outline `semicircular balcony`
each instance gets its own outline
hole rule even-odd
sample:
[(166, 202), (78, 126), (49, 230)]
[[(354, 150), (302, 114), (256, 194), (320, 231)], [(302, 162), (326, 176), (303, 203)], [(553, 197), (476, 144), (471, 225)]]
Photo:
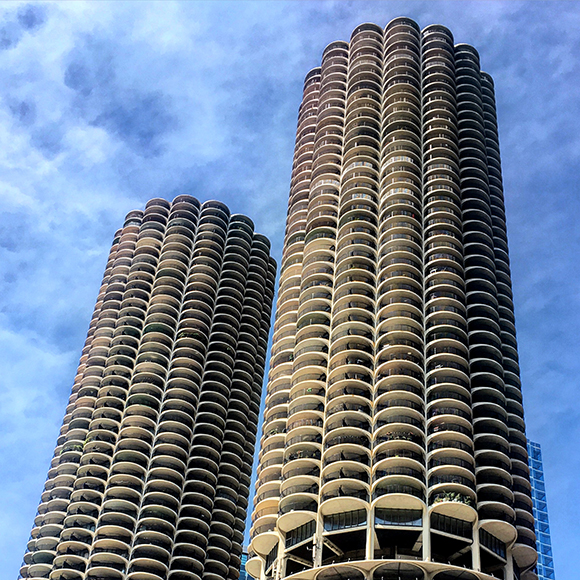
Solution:
[[(427, 192), (425, 201), (424, 212), (426, 220), (435, 219), (447, 219), (452, 223), (442, 222), (442, 224), (449, 225), (456, 228), (461, 224), (462, 218), (459, 196), (455, 191), (446, 188), (442, 191), (438, 191), (435, 186), (431, 186), (432, 188)], [(438, 148), (434, 147), (428, 151), (427, 155), (432, 159), (435, 164), (440, 160), (453, 167), (456, 163), (456, 157), (445, 148)]]
[(508, 441), (509, 439), (508, 430), (504, 422), (501, 418), (485, 417), (474, 420), (474, 440), (476, 445), (476, 449), (482, 448), (481, 440), (492, 443), (502, 449), (509, 450)]
[(136, 506), (139, 506), (141, 500), (140, 495), (141, 489), (138, 485), (126, 480), (120, 480), (113, 486), (109, 486), (103, 501), (107, 502), (110, 500), (119, 500), (131, 503)]
[(260, 528), (261, 526), (273, 523), (277, 520), (278, 514), (278, 505), (279, 501), (278, 498), (273, 498), (271, 503), (263, 506), (258, 509), (254, 509), (252, 517), (252, 528)]
[[(133, 543), (133, 548), (132, 559), (142, 557), (150, 557), (167, 564), (173, 547), (172, 543), (172, 539), (163, 534), (155, 531), (144, 530), (136, 534)], [(204, 538), (196, 538), (197, 541), (203, 544)]]
[(287, 434), (285, 443), (283, 439), (281, 447), (285, 449), (285, 453), (289, 455), (303, 447), (303, 445), (310, 446), (319, 446), (322, 442), (322, 436), (319, 429), (310, 425), (306, 425), (294, 428), (291, 433)]
[[(518, 532), (515, 527), (516, 519), (514, 516), (514, 510), (510, 507), (502, 502), (485, 502), (478, 506), (480, 528), (491, 534), (506, 544), (512, 544), (516, 539)], [(532, 535), (534, 530), (531, 530)]]
[[(407, 354), (405, 350), (394, 347), (393, 352), (393, 358), (385, 361), (377, 368), (375, 376), (375, 387), (377, 393), (387, 392), (402, 384), (409, 385), (403, 390), (422, 392), (423, 382), (423, 374), (422, 369), (416, 361), (406, 358), (414, 356)], [(392, 316), (384, 319), (378, 330), (379, 336), (388, 335), (387, 341), (392, 336), (394, 341), (407, 340), (406, 338), (395, 338), (395, 336), (413, 336), (420, 321), (402, 314), (406, 313), (416, 316), (409, 310), (394, 310), (389, 312)], [(384, 353), (385, 357), (390, 358), (390, 348)], [(397, 334), (390, 334), (392, 332)]]
[[(73, 571), (81, 574), (79, 576), (72, 574), (69, 578), (82, 578), (86, 568), (89, 551), (87, 545), (80, 543), (67, 543), (66, 547), (60, 548), (53, 561), (53, 571)], [(55, 575), (51, 572), (50, 578), (66, 578), (67, 574), (60, 573)]]
[[(151, 424), (149, 419), (137, 416), (132, 416), (130, 417), (124, 418), (119, 434), (119, 441), (123, 439), (136, 439), (151, 444), (153, 441), (153, 437), (154, 429)], [(107, 431), (101, 430), (96, 432), (99, 440), (102, 440), (114, 442), (115, 438), (114, 434), (112, 434), (112, 439), (106, 438), (105, 432)]]
[[(412, 258), (416, 255), (420, 260), (421, 256), (419, 229), (414, 223), (419, 209), (418, 201), (414, 199), (415, 193), (408, 188), (396, 187), (382, 196), (379, 222), (381, 226), (379, 244), (380, 248), (379, 259), (379, 269), (383, 270), (389, 266), (397, 263), (404, 264), (403, 258)], [(411, 218), (410, 222), (407, 218)]]
[[(453, 383), (443, 383), (436, 383), (429, 387), (427, 394), (428, 416), (431, 417), (441, 413), (441, 408), (450, 408), (455, 407), (461, 411), (465, 412), (469, 417), (471, 410), (471, 398), (468, 389), (464, 386)], [(432, 413), (430, 409), (439, 409)]]
[(478, 502), (477, 506), (480, 522), (483, 528), (506, 543), (512, 542), (515, 536), (513, 526), (516, 520), (513, 506), (514, 502), (509, 493), (493, 487), (483, 488), (478, 488)]
[[(358, 469), (365, 465), (367, 473), (370, 465), (370, 444), (368, 435), (357, 429), (351, 429), (350, 431), (333, 433), (326, 438), (323, 462), (324, 473), (334, 470), (337, 467), (343, 468)], [(328, 468), (332, 465), (332, 469)]]
[[(358, 416), (358, 413), (341, 412), (341, 416), (327, 419), (327, 431), (324, 439), (323, 454), (324, 465), (334, 462), (337, 454), (344, 454), (345, 457), (349, 457), (353, 454), (360, 454), (359, 461), (368, 466), (369, 463), (368, 458), (370, 457), (371, 441), (369, 430), (370, 417)], [(345, 460), (351, 461), (354, 459), (350, 458)]]
[[(159, 564), (167, 567), (171, 556), (171, 550), (170, 546), (165, 547), (149, 543), (150, 544), (144, 543), (145, 544), (134, 545), (131, 556), (131, 566), (135, 562), (147, 560), (155, 563), (153, 567), (147, 570), (148, 572), (152, 571), (156, 572), (155, 567), (159, 569)], [(166, 576), (163, 574), (158, 574), (162, 577)]]
[[(365, 234), (358, 235), (357, 232), (352, 232), (342, 237), (337, 249), (338, 255), (337, 262), (341, 262), (345, 259), (358, 256), (364, 257), (374, 261), (376, 253), (376, 243), (370, 237)], [(362, 295), (366, 295), (366, 287), (360, 287), (348, 285), (340, 289), (341, 297), (347, 295), (351, 289), (354, 294), (362, 292)], [(339, 286), (343, 286), (346, 282), (342, 282)]]
[(281, 475), (278, 479), (284, 482), (291, 479), (299, 478), (301, 481), (307, 479), (312, 482), (317, 482), (320, 475), (320, 461), (314, 457), (304, 456), (306, 457), (298, 457), (290, 463), (289, 461), (282, 467)]
[(394, 406), (384, 410), (376, 421), (374, 428), (374, 445), (375, 453), (378, 453), (379, 445), (388, 444), (379, 448), (383, 450), (387, 448), (411, 448), (420, 454), (424, 448), (424, 422), (417, 411), (404, 406)]
[(475, 486), (471, 477), (467, 477), (454, 472), (453, 467), (448, 467), (446, 473), (443, 468), (433, 475), (429, 475), (429, 498), (430, 512), (471, 522), (477, 518), (477, 513), (474, 508), (476, 501)]
[[(333, 387), (333, 390), (350, 386), (365, 389), (367, 385), (372, 385), (372, 369), (368, 368), (369, 360), (354, 356), (355, 357), (346, 357), (336, 360), (336, 365), (330, 372), (328, 378), (328, 388)], [(362, 360), (364, 363), (357, 363), (356, 360)]]
[(168, 510), (172, 510), (173, 512), (177, 513), (179, 509), (179, 502), (177, 497), (172, 493), (170, 488), (160, 489), (158, 485), (154, 485), (150, 484), (145, 491), (145, 495), (143, 497), (143, 502), (141, 503), (141, 507), (150, 506), (162, 506)]
[(376, 470), (373, 476), (373, 482), (372, 493), (373, 505), (384, 507), (395, 507), (416, 508), (422, 505), (425, 500), (425, 493), (424, 474), (422, 470), (406, 465), (390, 466)]
[[(417, 49), (406, 41), (395, 46), (391, 46), (389, 52), (386, 57), (391, 64), (385, 67), (383, 85), (383, 100), (385, 104), (390, 105), (394, 102), (412, 103), (415, 107), (419, 106), (421, 99), (421, 92), (418, 86), (418, 78), (417, 63), (419, 58)], [(411, 82), (407, 83), (406, 74), (409, 71), (413, 78)], [(392, 70), (389, 66), (393, 66)]]
[(475, 476), (475, 466), (472, 451), (469, 445), (454, 445), (444, 439), (442, 445), (429, 446), (429, 458), (428, 465), (430, 478), (433, 476), (455, 474), (473, 481)]
[[(346, 484), (350, 483), (361, 482), (368, 486), (370, 483), (370, 472), (368, 466), (353, 461), (334, 462), (325, 467), (322, 474), (321, 483), (324, 486), (329, 483), (338, 481), (339, 480)], [(332, 451), (336, 453), (336, 449)]]
[(277, 527), (284, 532), (294, 529), (312, 519), (318, 508), (318, 485), (307, 485), (288, 493), (286, 497), (281, 498), (279, 505), (279, 516), (277, 522)]
[(157, 580), (166, 578), (169, 568), (160, 562), (152, 558), (143, 557), (138, 559), (132, 559), (127, 572), (127, 580)]
[(316, 367), (326, 368), (326, 361), (328, 350), (327, 342), (316, 336), (310, 337), (306, 337), (304, 332), (300, 337), (298, 344), (293, 353), (287, 354), (284, 358), (280, 357), (278, 359), (279, 363), (293, 361), (293, 384), (299, 380), (301, 375), (309, 375), (317, 372), (321, 369)]
[(386, 417), (395, 414), (404, 413), (408, 412), (409, 416), (418, 419), (422, 419), (424, 414), (424, 407), (422, 397), (419, 390), (406, 388), (406, 384), (391, 384), (389, 389), (377, 390), (375, 394), (374, 411), (374, 416), (376, 420), (380, 419), (382, 416)]
[[(320, 443), (317, 442), (317, 436), (306, 438), (314, 440), (309, 441), (305, 439), (297, 444), (289, 446), (285, 451), (283, 461), (282, 478), (284, 479), (290, 471), (303, 468), (314, 468), (318, 466), (320, 461), (321, 455)], [(308, 424), (316, 426), (312, 419), (302, 419), (299, 423), (301, 428)], [(317, 422), (321, 425), (322, 420), (318, 418)]]
[(537, 560), (536, 543), (536, 538), (534, 533), (530, 530), (523, 528), (525, 529), (518, 529), (517, 538), (513, 547), (512, 552), (515, 562), (522, 568), (528, 568), (534, 565)]
[[(320, 495), (320, 510), (323, 515), (330, 513), (336, 513), (337, 508), (343, 511), (350, 511), (354, 509), (363, 509), (366, 504), (370, 501), (370, 486), (362, 480), (357, 478), (352, 478), (340, 477), (340, 478), (328, 481), (323, 485)], [(343, 473), (348, 473), (344, 470)]]
[(375, 444), (373, 448), (373, 467), (379, 467), (391, 464), (394, 465), (402, 464), (421, 469), (425, 462), (425, 452), (420, 440), (416, 438), (415, 433), (408, 433), (404, 431), (390, 431), (375, 440)]
[[(102, 506), (100, 513), (101, 518), (108, 514), (121, 514), (126, 515), (133, 519), (137, 518), (138, 507), (131, 501), (114, 497), (112, 498), (106, 498)], [(104, 521), (102, 525), (106, 525)], [(99, 522), (100, 525), (103, 522)]]
[(46, 562), (40, 562), (29, 565), (26, 570), (28, 577), (33, 578), (48, 578), (52, 568), (52, 563)]
[(416, 487), (419, 482), (424, 489), (425, 484), (425, 472), (424, 467), (415, 459), (420, 455), (413, 449), (406, 449), (393, 446), (383, 446), (381, 454), (382, 460), (373, 463), (373, 473), (372, 482), (374, 488), (392, 485), (410, 485)]
[[(103, 498), (104, 485), (98, 480), (90, 478), (82, 478), (83, 489), (79, 489), (78, 480), (75, 485), (77, 488), (70, 495), (70, 501), (75, 502), (79, 501), (92, 503), (96, 505), (100, 505)], [(62, 509), (58, 509), (67, 505), (68, 501), (64, 504), (53, 504), (54, 498), (47, 503), (49, 511), (66, 511)], [(92, 480), (101, 483), (96, 485), (86, 484)], [(60, 498), (55, 501), (65, 501)]]
[[(395, 366), (406, 366), (401, 361), (406, 361), (409, 363), (408, 368), (417, 372), (421, 371), (423, 364), (423, 360), (421, 339), (413, 332), (411, 335), (405, 324), (399, 324), (394, 319), (392, 324), (382, 325), (376, 346), (376, 367), (377, 375), (388, 374), (388, 369)], [(395, 363), (392, 361), (399, 361)]]

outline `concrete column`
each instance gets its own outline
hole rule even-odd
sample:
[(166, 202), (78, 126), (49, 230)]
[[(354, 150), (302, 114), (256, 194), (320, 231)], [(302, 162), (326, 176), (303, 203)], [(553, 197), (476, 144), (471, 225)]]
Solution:
[(473, 541), (471, 551), (472, 549), (472, 566), (473, 570), (477, 571), (481, 571), (480, 543), (479, 540), (479, 526), (476, 520), (473, 527)]
[(431, 561), (431, 545), (430, 524), (430, 520), (428, 508), (423, 509), (423, 543), (422, 548), (424, 561)]
[(513, 557), (511, 553), (511, 550), (508, 550), (506, 556), (507, 560), (507, 564), (505, 569), (506, 573), (505, 576), (506, 580), (515, 580), (514, 569), (513, 561)]
[(317, 525), (316, 532), (313, 538), (313, 567), (320, 567), (322, 564), (323, 540), (322, 538), (324, 529), (323, 520), (322, 516), (318, 513), (317, 521)]
[(367, 524), (366, 553), (366, 559), (370, 560), (374, 559), (374, 545), (375, 529), (375, 525), (374, 508), (369, 509)]
[(285, 533), (278, 532), (280, 538), (278, 542), (277, 562), (274, 564), (275, 570), (275, 576), (276, 580), (280, 580), (286, 576), (286, 562), (287, 560), (284, 555), (285, 549)]

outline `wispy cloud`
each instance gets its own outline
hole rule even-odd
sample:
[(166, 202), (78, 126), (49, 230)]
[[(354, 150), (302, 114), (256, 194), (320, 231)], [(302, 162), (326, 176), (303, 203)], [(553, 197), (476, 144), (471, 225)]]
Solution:
[(182, 192), (226, 202), (234, 212), (250, 214), (259, 230), (272, 237), (275, 255), (280, 256), (297, 113), (305, 72), (318, 65), (323, 46), (339, 38), (347, 41), (354, 26), (366, 20), (384, 25), (392, 18), (406, 13), (423, 26), (439, 21), (454, 31), (455, 39), (478, 47), (483, 68), (492, 74), (496, 83), (521, 360), (529, 434), (543, 443), (558, 575), (574, 577), (564, 554), (580, 550), (579, 506), (567, 498), (577, 496), (580, 461), (579, 439), (580, 411), (576, 398), (580, 361), (576, 348), (579, 319), (579, 196), (577, 170), (580, 154), (580, 62), (580, 6), (574, 2), (401, 2), (122, 2), (0, 3), (0, 208), (4, 214), (0, 226), (0, 387), (0, 419), (4, 443), (0, 456), (0, 541), (1, 579), (14, 577), (23, 552), (111, 240), (125, 213), (155, 196), (170, 198)]

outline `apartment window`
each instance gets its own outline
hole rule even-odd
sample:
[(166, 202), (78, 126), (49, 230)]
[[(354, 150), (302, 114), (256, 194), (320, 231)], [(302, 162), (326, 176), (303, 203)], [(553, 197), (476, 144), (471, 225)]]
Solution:
[(387, 508), (377, 508), (375, 511), (375, 525), (422, 527), (422, 510), (391, 509)]
[(436, 513), (433, 513), (431, 519), (431, 525), (432, 529), (458, 536), (471, 539), (472, 535), (472, 527), (471, 523), (455, 518)]
[(366, 510), (355, 510), (347, 512), (334, 514), (324, 518), (324, 531), (333, 531), (366, 525), (367, 515)]
[(485, 530), (480, 528), (479, 535), (481, 544), (499, 556), (504, 559), (506, 558), (506, 545), (497, 538)]
[(291, 531), (287, 533), (286, 538), (285, 547), (287, 549), (308, 539), (312, 537), (316, 530), (316, 520), (311, 520), (305, 524), (298, 527)]

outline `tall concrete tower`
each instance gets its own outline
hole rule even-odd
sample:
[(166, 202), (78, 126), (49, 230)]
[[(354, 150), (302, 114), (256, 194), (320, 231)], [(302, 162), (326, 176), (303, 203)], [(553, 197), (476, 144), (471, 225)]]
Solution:
[(455, 45), (450, 31), (438, 24), (421, 30), (411, 19), (397, 18), (384, 28), (364, 23), (355, 29), (349, 42), (333, 42), (324, 50), (321, 66), (307, 73), (299, 114), (261, 451), (247, 571), (260, 580), (448, 580), (535, 579), (536, 548), (512, 298), (493, 81), (480, 67), (478, 52), (468, 44)]
[(115, 236), (91, 324), (21, 571), (22, 577), (68, 580), (234, 580), (238, 578), (255, 440), (258, 420), (276, 266), (269, 254), (269, 241), (254, 231), (252, 222), (242, 215), (233, 215), (219, 202), (202, 203), (189, 196), (179, 196), (171, 203), (158, 198), (148, 202), (145, 211), (132, 211)]

